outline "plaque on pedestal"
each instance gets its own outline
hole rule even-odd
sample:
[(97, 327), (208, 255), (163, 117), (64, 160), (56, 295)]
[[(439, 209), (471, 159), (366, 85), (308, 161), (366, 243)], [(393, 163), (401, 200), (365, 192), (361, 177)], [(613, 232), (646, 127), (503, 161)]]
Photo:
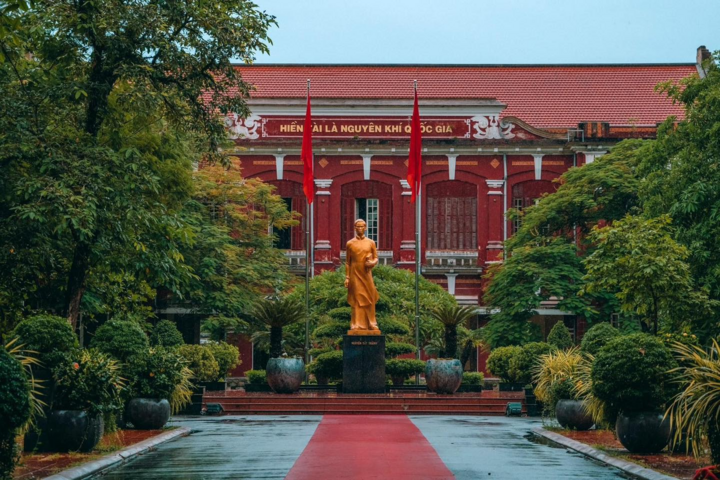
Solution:
[(343, 393), (384, 393), (386, 384), (385, 363), (385, 335), (345, 335), (343, 346)]

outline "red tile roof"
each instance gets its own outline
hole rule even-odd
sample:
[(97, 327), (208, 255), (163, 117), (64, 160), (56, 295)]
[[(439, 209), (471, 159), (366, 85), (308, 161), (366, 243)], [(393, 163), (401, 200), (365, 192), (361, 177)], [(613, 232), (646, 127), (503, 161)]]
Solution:
[(412, 80), (418, 80), (418, 89), (422, 104), (422, 98), (494, 98), (508, 105), (502, 116), (515, 116), (538, 128), (561, 128), (572, 127), (583, 121), (605, 121), (615, 125), (654, 125), (670, 115), (683, 116), (682, 108), (656, 92), (654, 88), (658, 83), (669, 80), (674, 81), (698, 73), (694, 64), (642, 65), (477, 66), (345, 65), (256, 65), (250, 66), (238, 66), (244, 79), (256, 86), (257, 90), (251, 95), (256, 98), (296, 98), (306, 96), (306, 79), (311, 79), (313, 97), (338, 98), (406, 98), (411, 102)]

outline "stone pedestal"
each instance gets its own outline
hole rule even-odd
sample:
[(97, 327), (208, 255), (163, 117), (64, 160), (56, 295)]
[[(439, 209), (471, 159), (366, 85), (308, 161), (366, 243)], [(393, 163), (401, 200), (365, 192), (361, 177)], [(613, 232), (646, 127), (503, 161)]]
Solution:
[(343, 346), (343, 393), (384, 393), (386, 384), (385, 363), (385, 335), (345, 335)]

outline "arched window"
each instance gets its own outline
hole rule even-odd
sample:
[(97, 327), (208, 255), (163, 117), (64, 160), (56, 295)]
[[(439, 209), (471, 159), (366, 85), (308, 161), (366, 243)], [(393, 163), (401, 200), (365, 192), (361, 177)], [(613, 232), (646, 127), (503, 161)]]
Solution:
[(354, 220), (362, 217), (367, 223), (367, 237), (375, 241), (379, 250), (392, 250), (392, 233), (391, 229), (392, 213), (392, 187), (387, 184), (375, 181), (357, 181), (341, 186), (341, 237), (340, 246), (344, 249), (347, 241), (354, 237)]
[(477, 185), (460, 181), (445, 181), (427, 185), (427, 248), (433, 250), (477, 250)]
[(287, 180), (278, 180), (269, 182), (276, 187), (275, 193), (283, 198), (289, 210), (301, 213), (300, 224), (290, 228), (273, 231), (276, 237), (275, 246), (280, 249), (301, 250), (305, 250), (306, 226), (306, 200), (301, 183)]
[[(512, 187), (512, 200), (511, 207), (521, 212), (526, 208), (533, 205), (546, 193), (553, 193), (557, 189), (556, 185), (549, 181), (543, 180), (532, 180), (516, 184)], [(513, 222), (512, 234), (516, 233), (522, 225), (522, 216), (518, 216)]]

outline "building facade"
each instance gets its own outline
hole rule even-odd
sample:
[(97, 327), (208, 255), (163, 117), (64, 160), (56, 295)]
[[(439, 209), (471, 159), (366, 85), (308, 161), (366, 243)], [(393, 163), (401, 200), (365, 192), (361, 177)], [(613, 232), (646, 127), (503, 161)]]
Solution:
[[(275, 186), (290, 208), (303, 214), (300, 226), (278, 233), (278, 247), (285, 249), (289, 266), (299, 274), (305, 273), (307, 208), (302, 188), (301, 143), (306, 104), (307, 79), (311, 81), (315, 183), (314, 217), (312, 250), (315, 273), (343, 263), (346, 240), (352, 239), (354, 218), (364, 218), (368, 224), (368, 236), (377, 242), (381, 263), (399, 268), (415, 269), (415, 207), (410, 201), (410, 189), (406, 181), (413, 82), (417, 79), (423, 135), (421, 262), (423, 275), (447, 289), (462, 304), (477, 305), (482, 314), (483, 274), (490, 264), (502, 261), (503, 243), (520, 225), (505, 218), (509, 208), (524, 209), (557, 188), (556, 179), (569, 169), (591, 163), (624, 138), (655, 138), (658, 124), (670, 116), (682, 116), (682, 109), (655, 90), (655, 85), (700, 73), (697, 63), (657, 65), (570, 65), (518, 66), (264, 65), (238, 67), (244, 79), (256, 87), (248, 103), (253, 114), (244, 119), (232, 114), (225, 121), (236, 146), (230, 152), (246, 177), (257, 177)], [(561, 319), (579, 335), (582, 329), (570, 312), (560, 312), (551, 303), (539, 313), (538, 322), (546, 329)]]

